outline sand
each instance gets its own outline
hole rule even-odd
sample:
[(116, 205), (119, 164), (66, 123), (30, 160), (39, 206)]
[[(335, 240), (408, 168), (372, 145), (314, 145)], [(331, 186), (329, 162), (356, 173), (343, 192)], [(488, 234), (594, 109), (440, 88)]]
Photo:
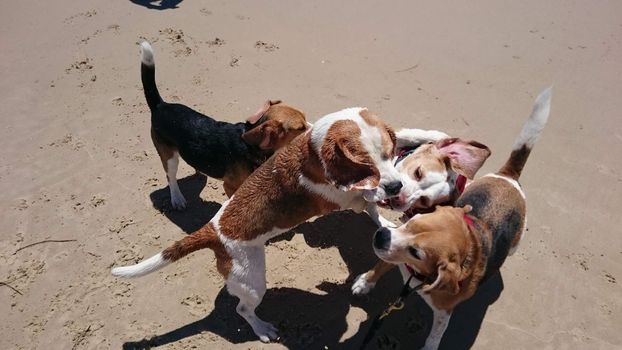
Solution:
[[(352, 297), (349, 291), (351, 280), (376, 262), (371, 247), (372, 222), (364, 215), (337, 213), (300, 226), (267, 246), (268, 292), (257, 314), (281, 328), (281, 344), (260, 344), (246, 323), (234, 313), (235, 299), (226, 294), (211, 251), (201, 251), (153, 275), (134, 280), (112, 278), (109, 267), (140, 261), (206, 223), (225, 198), (220, 181), (191, 176), (194, 171), (184, 164), (180, 168), (181, 188), (190, 204), (187, 212), (170, 211), (165, 176), (149, 136), (149, 113), (142, 93), (137, 40), (150, 39), (156, 52), (157, 82), (166, 101), (179, 101), (221, 120), (240, 121), (255, 111), (266, 98), (281, 99), (305, 111), (311, 121), (345, 107), (368, 106), (393, 126), (437, 129), (487, 144), (494, 152), (479, 174), (496, 170), (508, 155), (514, 138), (531, 110), (533, 99), (545, 86), (554, 85), (551, 119), (521, 178), (528, 197), (529, 230), (518, 252), (505, 263), (501, 275), (456, 311), (443, 343), (445, 348), (512, 349), (609, 349), (622, 347), (622, 289), (621, 199), (622, 101), (622, 4), (618, 2), (524, 1), (487, 1), (465, 4), (432, 1), (383, 3), (367, 1), (278, 2), (110, 1), (17, 1), (4, 2), (0, 17), (0, 185), (0, 280), (12, 286), (0, 285), (0, 349), (128, 349), (160, 346), (164, 349), (249, 349), (356, 348), (369, 324), (368, 318), (379, 312), (401, 287), (397, 272), (385, 277), (369, 297)], [(380, 332), (382, 348), (413, 348), (423, 343), (430, 321), (430, 311), (415, 296), (404, 311), (392, 315)], [(44, 243), (17, 250), (41, 240), (76, 240)]]

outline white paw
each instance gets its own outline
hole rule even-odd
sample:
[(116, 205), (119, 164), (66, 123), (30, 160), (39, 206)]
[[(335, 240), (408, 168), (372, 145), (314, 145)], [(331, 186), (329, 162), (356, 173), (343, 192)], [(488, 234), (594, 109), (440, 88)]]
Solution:
[(187, 204), (186, 200), (183, 195), (179, 192), (173, 192), (171, 195), (171, 203), (174, 209), (177, 210), (183, 210), (185, 209)]
[(367, 280), (367, 273), (366, 273), (359, 275), (354, 282), (351, 289), (352, 289), (352, 293), (355, 295), (363, 295), (368, 293), (375, 285), (375, 283), (369, 282)]
[(271, 324), (267, 322), (257, 319), (254, 324), (250, 325), (255, 333), (259, 338), (261, 342), (268, 343), (272, 341), (278, 340), (278, 329)]

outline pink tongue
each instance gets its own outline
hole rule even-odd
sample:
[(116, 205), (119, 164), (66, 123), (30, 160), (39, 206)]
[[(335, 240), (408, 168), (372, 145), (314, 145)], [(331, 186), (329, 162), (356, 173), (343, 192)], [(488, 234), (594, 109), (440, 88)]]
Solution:
[(383, 199), (385, 200), (378, 201), (377, 204), (381, 206), (389, 206), (389, 200), (387, 199)]

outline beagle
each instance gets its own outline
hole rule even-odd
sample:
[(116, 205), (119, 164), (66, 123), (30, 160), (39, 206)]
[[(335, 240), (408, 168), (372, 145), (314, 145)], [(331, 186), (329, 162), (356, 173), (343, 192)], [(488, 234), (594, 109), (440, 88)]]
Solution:
[[(443, 132), (432, 130), (410, 129), (402, 129), (396, 133), (397, 141), (397, 156), (395, 160), (396, 168), (402, 176), (403, 190), (400, 196), (393, 197), (379, 203), (379, 206), (405, 212), (400, 221), (405, 222), (417, 213), (429, 212), (434, 205), (452, 205), (464, 190), (467, 182), (471, 180), (484, 163), (491, 153), (488, 147), (476, 141), (467, 141), (457, 138), (451, 138)], [(396, 266), (380, 260), (371, 270), (358, 276), (351, 287), (354, 295), (366, 294), (373, 288), (382, 275)], [(396, 226), (390, 223), (384, 226)]]
[(499, 270), (508, 255), (512, 255), (517, 248), (526, 226), (526, 212), (525, 195), (518, 181), (520, 175), (529, 155), (548, 119), (550, 109), (551, 89), (548, 88), (538, 96), (531, 115), (515, 142), (510, 157), (497, 173), (487, 175), (472, 182), (456, 202), (456, 206), (438, 206), (433, 213), (416, 215), (400, 228), (381, 228), (374, 235), (373, 245), (375, 253), (386, 262), (399, 265), (405, 281), (412, 275), (411, 287), (423, 283), (423, 288), (417, 291), (432, 309), (434, 317), (431, 331), (425, 343), (424, 349), (437, 349), (455, 306), (474, 295), (478, 287)]
[(254, 171), (229, 200), (225, 201), (215, 216), (202, 228), (172, 245), (163, 251), (135, 265), (111, 269), (113, 275), (124, 277), (142, 276), (161, 268), (199, 249), (209, 248), (214, 251), (217, 261), (217, 269), (225, 278), (228, 292), (240, 299), (236, 310), (250, 325), (257, 336), (264, 342), (277, 339), (277, 328), (255, 316), (255, 311), (266, 291), (265, 266), (265, 242), (313, 217), (339, 210), (351, 209), (360, 212), (366, 209), (374, 221), (379, 222), (375, 203), (392, 196), (400, 195), (403, 187), (392, 160), (395, 150), (396, 138), (393, 130), (367, 109), (359, 108), (350, 108), (322, 117), (307, 132), (295, 139)]
[(287, 144), (297, 136), (306, 131), (308, 124), (303, 113), (278, 101), (266, 101), (264, 105), (244, 123), (233, 124), (212, 119), (184, 105), (167, 103), (162, 100), (155, 82), (155, 66), (153, 49), (147, 41), (141, 42), (141, 75), (145, 96), (151, 112), (151, 138), (156, 148), (167, 176), (173, 208), (177, 210), (186, 208), (186, 201), (177, 184), (176, 175), (180, 156), (199, 172), (211, 177), (223, 180), (225, 193), (230, 197), (251, 173), (277, 150)]

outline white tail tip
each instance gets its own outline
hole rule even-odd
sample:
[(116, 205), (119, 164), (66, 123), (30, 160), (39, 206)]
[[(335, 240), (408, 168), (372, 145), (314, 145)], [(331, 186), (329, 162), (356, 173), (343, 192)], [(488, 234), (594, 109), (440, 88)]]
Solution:
[(169, 264), (170, 261), (163, 259), (162, 255), (163, 254), (159, 253), (137, 264), (129, 266), (119, 267), (113, 268), (111, 272), (115, 276), (128, 278), (131, 277), (136, 277), (143, 276), (159, 269)]
[(146, 65), (153, 66), (155, 62), (154, 61), (154, 54), (152, 46), (146, 41), (142, 41), (140, 44), (141, 62)]
[(516, 140), (513, 149), (516, 150), (526, 145), (530, 149), (534, 146), (548, 120), (550, 110), (552, 91), (552, 87), (549, 87), (540, 93), (536, 99), (532, 112), (529, 119), (524, 126), (520, 134)]

